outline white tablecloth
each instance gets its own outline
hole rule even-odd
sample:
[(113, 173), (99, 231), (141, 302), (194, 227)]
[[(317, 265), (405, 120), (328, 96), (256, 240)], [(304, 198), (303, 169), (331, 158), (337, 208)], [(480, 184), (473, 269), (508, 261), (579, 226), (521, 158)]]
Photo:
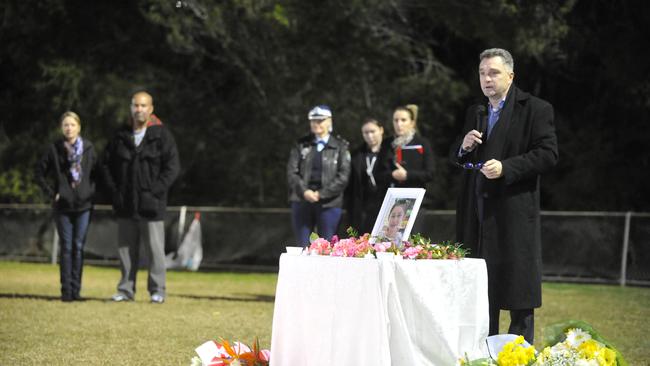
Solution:
[(466, 352), (472, 358), (485, 357), (485, 345), (489, 324), (487, 289), (487, 274), (484, 261), (480, 259), (446, 260), (384, 260), (314, 256), (291, 256), (283, 254), (280, 259), (280, 268), (276, 293), (271, 346), (271, 366), (322, 365), (455, 365)]

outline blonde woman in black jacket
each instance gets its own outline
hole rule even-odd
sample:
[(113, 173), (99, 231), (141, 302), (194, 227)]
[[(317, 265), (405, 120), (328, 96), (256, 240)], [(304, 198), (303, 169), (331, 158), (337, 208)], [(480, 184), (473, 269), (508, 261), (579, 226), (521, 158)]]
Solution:
[(92, 143), (80, 136), (81, 126), (81, 120), (76, 113), (69, 111), (63, 114), (60, 119), (60, 125), (63, 137), (50, 145), (37, 165), (35, 175), (37, 181), (46, 195), (52, 200), (57, 230), (59, 236), (61, 296), (62, 301), (82, 300), (80, 294), (83, 263), (83, 249), (90, 220), (92, 205), (92, 200), (95, 190), (95, 183), (94, 179), (97, 156)]
[(417, 124), (418, 106), (411, 104), (397, 107), (393, 114), (393, 126), (395, 134), (394, 138), (387, 141), (388, 147), (393, 154), (392, 165), (390, 169), (391, 186), (395, 187), (412, 188), (424, 188), (427, 182), (433, 180), (434, 172), (434, 157), (430, 143), (423, 137), (417, 133)]

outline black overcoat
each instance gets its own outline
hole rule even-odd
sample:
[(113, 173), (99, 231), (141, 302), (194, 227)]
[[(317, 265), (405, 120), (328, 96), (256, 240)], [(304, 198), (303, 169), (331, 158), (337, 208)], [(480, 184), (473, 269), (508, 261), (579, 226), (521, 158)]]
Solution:
[[(461, 190), (457, 207), (457, 239), (471, 250), (472, 256), (485, 258), (487, 264), (490, 302), (502, 309), (527, 309), (541, 306), (541, 262), (540, 197), (539, 193), (540, 175), (554, 167), (558, 158), (557, 140), (554, 125), (554, 111), (549, 103), (520, 90), (513, 84), (508, 93), (502, 112), (489, 138), (484, 140), (475, 153), (470, 153), (459, 158), (458, 154), (463, 138), (468, 131), (476, 128), (476, 105), (468, 109), (462, 133), (450, 150), (450, 157), (453, 163), (463, 163), (469, 161), (484, 162), (493, 158), (502, 162), (502, 177), (489, 181), (477, 170), (463, 170), (461, 181)], [(477, 215), (477, 201), (481, 197), (484, 201), (484, 220), (480, 226)]]

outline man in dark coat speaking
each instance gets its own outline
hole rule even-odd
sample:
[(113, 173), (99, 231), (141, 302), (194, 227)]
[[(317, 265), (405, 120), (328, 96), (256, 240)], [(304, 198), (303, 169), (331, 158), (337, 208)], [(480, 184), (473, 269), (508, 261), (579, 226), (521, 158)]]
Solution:
[(481, 89), (488, 100), (487, 105), (474, 105), (468, 109), (462, 133), (450, 150), (450, 158), (455, 165), (464, 169), (461, 181), (461, 190), (457, 207), (457, 239), (470, 249), (472, 255), (485, 259), (487, 265), (490, 314), (490, 335), (499, 334), (499, 315), (501, 309), (510, 310), (511, 321), (508, 333), (522, 335), (532, 345), (534, 336), (534, 308), (541, 307), (541, 264), (540, 199), (539, 194), (540, 176), (555, 166), (558, 156), (553, 107), (547, 102), (520, 90), (514, 84), (514, 62), (510, 53), (502, 49), (487, 49), (480, 54), (479, 75)]

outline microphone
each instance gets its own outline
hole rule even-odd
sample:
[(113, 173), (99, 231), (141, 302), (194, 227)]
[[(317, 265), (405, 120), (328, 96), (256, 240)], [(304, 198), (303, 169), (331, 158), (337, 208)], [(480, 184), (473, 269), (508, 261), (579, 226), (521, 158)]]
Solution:
[(485, 132), (486, 128), (485, 117), (487, 111), (485, 106), (481, 104), (477, 106), (476, 111), (476, 130), (482, 134), (482, 137)]
[[(482, 141), (486, 141), (484, 139), (486, 128), (486, 124), (485, 117), (487, 110), (485, 105), (481, 104), (477, 106), (475, 113), (476, 113), (476, 130), (481, 133), (481, 137)], [(478, 150), (479, 144), (474, 148), (473, 153), (474, 161), (477, 161), (478, 157)]]

